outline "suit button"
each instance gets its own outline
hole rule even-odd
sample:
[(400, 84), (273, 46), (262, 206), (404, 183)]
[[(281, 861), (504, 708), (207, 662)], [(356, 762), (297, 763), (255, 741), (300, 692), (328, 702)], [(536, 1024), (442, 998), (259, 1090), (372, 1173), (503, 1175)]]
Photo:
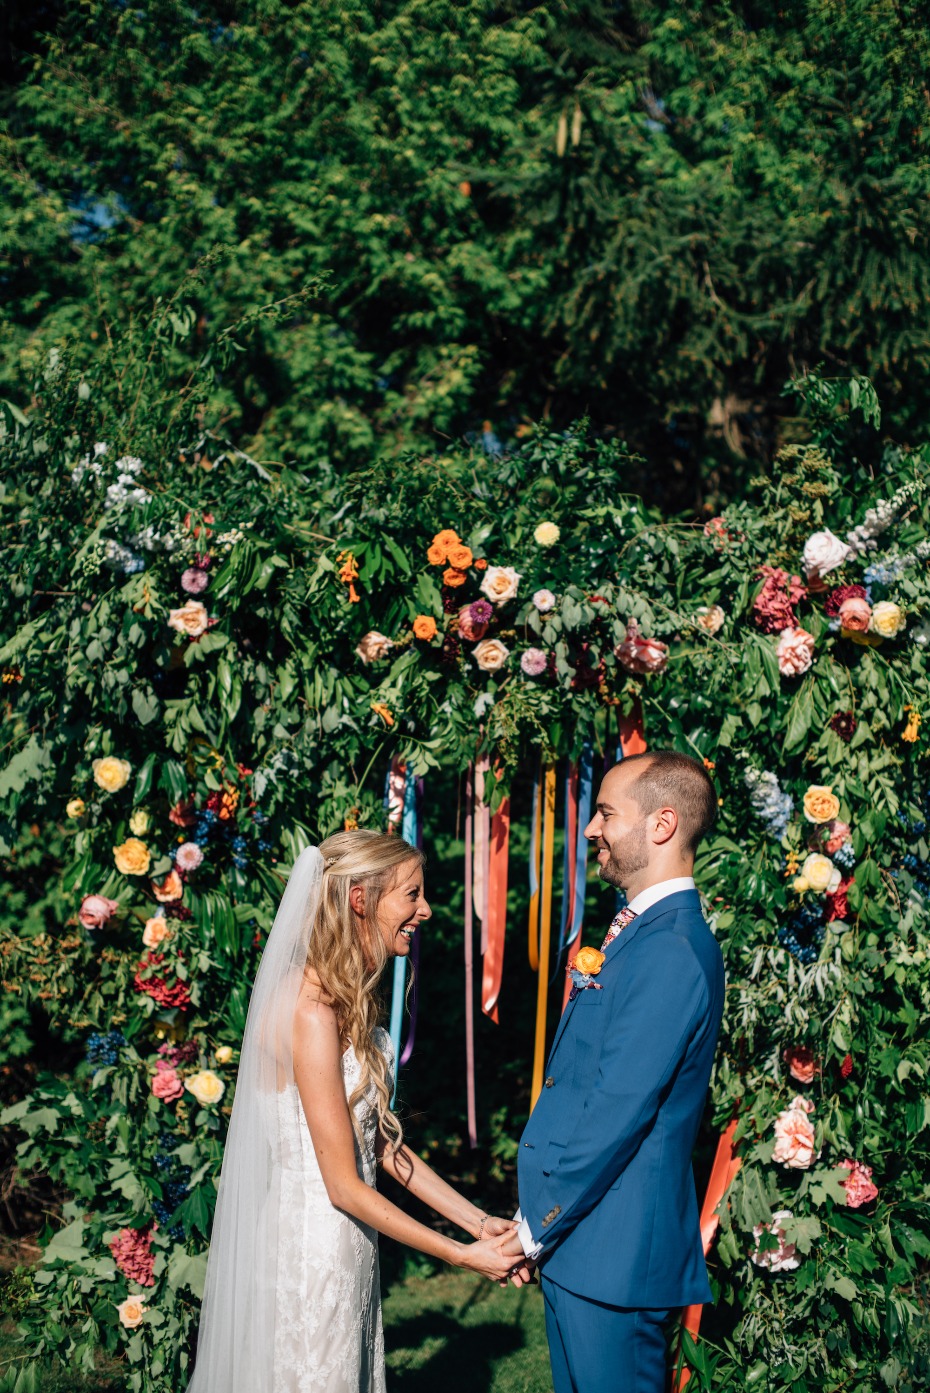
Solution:
[(554, 1084), (554, 1079), (551, 1075), (545, 1079), (544, 1084), (545, 1088), (551, 1088)]

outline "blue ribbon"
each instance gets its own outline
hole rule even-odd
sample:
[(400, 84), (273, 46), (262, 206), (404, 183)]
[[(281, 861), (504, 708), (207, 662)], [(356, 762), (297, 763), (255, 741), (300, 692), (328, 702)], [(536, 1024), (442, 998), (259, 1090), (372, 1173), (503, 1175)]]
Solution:
[[(392, 1042), (395, 1062), (395, 1082), (391, 1102), (392, 1108), (396, 1098), (397, 1078), (401, 1064), (406, 1062), (412, 1045), (412, 1032), (402, 1056), (401, 1045), (401, 1036), (406, 980), (407, 958), (399, 955), (394, 960), (391, 1009), (389, 1031)], [(404, 800), (401, 833), (403, 840), (413, 847), (419, 845), (419, 822), (416, 778), (408, 766), (405, 775)]]

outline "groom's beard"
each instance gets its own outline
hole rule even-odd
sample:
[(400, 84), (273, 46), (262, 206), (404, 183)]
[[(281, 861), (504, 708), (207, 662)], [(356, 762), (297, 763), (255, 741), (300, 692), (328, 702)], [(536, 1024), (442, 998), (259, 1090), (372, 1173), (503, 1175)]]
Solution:
[(604, 863), (599, 865), (599, 877), (613, 886), (625, 889), (628, 885), (630, 878), (648, 866), (649, 858), (646, 840), (645, 821), (629, 832), (614, 845), (607, 844), (608, 858)]

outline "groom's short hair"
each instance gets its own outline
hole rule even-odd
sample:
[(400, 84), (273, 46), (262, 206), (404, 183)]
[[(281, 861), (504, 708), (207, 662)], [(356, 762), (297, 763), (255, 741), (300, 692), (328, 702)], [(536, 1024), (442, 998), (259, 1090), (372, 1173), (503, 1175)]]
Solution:
[(695, 853), (699, 844), (713, 827), (717, 816), (718, 800), (716, 789), (704, 765), (691, 756), (673, 750), (657, 750), (626, 757), (620, 767), (635, 764), (642, 770), (631, 784), (629, 792), (645, 816), (661, 807), (673, 807), (679, 815), (679, 825), (685, 845), (690, 852)]

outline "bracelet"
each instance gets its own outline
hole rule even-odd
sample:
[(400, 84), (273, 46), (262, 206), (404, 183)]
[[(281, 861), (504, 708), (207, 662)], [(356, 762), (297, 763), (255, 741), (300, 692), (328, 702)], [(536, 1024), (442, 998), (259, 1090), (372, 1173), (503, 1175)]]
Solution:
[(476, 1241), (481, 1241), (484, 1226), (490, 1216), (488, 1214), (484, 1214), (480, 1222)]

